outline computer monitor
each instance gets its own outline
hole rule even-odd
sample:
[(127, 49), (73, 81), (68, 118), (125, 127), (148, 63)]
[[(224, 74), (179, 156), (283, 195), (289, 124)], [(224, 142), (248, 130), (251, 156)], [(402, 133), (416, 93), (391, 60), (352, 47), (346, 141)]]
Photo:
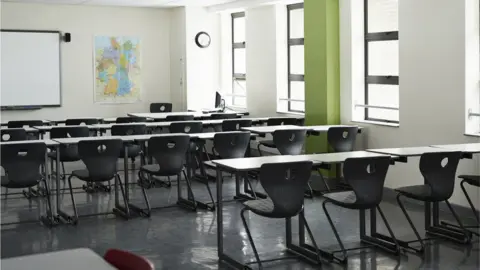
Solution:
[(220, 106), (221, 108), (222, 98), (219, 92), (216, 92), (215, 103), (215, 108), (220, 108)]

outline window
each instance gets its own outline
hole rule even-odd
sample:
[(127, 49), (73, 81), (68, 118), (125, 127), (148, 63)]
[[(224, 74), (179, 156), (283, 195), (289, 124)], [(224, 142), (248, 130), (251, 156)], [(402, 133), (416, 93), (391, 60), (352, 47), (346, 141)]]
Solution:
[(365, 20), (365, 83), (364, 104), (359, 106), (365, 108), (364, 117), (365, 120), (395, 123), (399, 123), (399, 47), (398, 16), (398, 0), (364, 0)]
[(231, 14), (232, 22), (232, 93), (231, 98), (227, 100), (231, 102), (231, 105), (244, 108), (246, 107), (246, 58), (245, 17), (245, 12), (240, 12)]
[(298, 3), (287, 6), (287, 35), (288, 43), (287, 47), (288, 77), (288, 92), (287, 99), (289, 112), (305, 112), (305, 94), (304, 71), (304, 13), (304, 3)]

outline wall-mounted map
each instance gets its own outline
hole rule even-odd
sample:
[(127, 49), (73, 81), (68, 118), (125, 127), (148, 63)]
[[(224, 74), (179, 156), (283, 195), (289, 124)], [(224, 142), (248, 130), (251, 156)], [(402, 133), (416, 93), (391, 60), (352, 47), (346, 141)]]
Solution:
[(94, 96), (95, 102), (102, 103), (133, 103), (141, 100), (141, 46), (139, 38), (129, 37), (120, 37), (96, 36), (94, 41), (95, 83)]

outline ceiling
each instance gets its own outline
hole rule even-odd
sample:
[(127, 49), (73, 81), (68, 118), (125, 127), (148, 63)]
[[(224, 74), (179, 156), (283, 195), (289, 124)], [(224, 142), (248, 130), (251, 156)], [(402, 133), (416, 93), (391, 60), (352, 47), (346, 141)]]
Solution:
[(97, 5), (118, 6), (141, 7), (156, 7), (163, 8), (183, 6), (204, 6), (206, 7), (216, 5), (224, 4), (233, 2), (242, 1), (243, 0), (1, 0), (1, 2), (28, 3), (60, 4), (83, 5)]

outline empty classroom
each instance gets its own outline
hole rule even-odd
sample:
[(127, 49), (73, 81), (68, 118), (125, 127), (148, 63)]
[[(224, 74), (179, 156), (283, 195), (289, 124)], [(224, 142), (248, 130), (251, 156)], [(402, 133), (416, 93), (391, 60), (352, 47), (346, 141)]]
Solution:
[(1, 0), (1, 39), (0, 154), (1, 176), (0, 213), (0, 270), (34, 270), (273, 269), (480, 269), (479, 242), (480, 166), (480, 0), (85, 0)]

